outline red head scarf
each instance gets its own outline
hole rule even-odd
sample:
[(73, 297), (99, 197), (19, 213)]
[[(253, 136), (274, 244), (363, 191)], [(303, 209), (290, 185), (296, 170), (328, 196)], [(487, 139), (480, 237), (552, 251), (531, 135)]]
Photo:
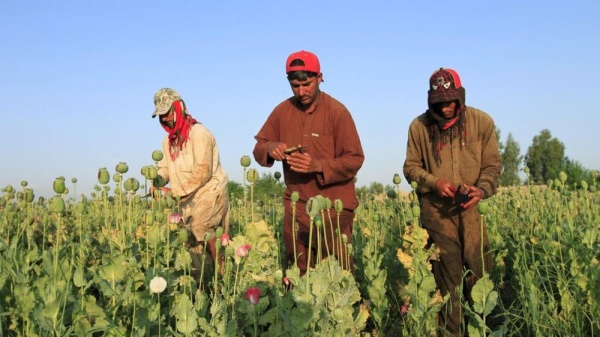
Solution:
[(173, 102), (170, 112), (174, 112), (174, 126), (171, 128), (168, 124), (160, 123), (167, 132), (170, 145), (170, 153), (172, 160), (175, 160), (181, 150), (189, 138), (189, 133), (191, 126), (197, 122), (192, 116), (187, 113), (187, 109), (183, 100)]

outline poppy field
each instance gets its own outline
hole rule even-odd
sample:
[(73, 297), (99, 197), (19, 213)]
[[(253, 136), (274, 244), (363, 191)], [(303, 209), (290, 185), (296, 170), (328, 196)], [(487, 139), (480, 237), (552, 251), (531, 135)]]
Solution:
[[(52, 184), (56, 195), (50, 198), (37, 197), (26, 181), (1, 187), (0, 202), (0, 336), (394, 336), (436, 336), (437, 317), (446, 299), (436, 289), (430, 261), (437, 258), (437, 248), (427, 245), (427, 232), (419, 226), (420, 209), (414, 192), (400, 193), (400, 175), (389, 175), (397, 190), (383, 195), (360, 194), (351, 244), (342, 238), (338, 244), (347, 246), (347, 260), (324, 259), (302, 276), (295, 267), (284, 271), (281, 266), (283, 209), (281, 195), (255, 197), (252, 185), (259, 175), (249, 162), (243, 163), (244, 186), (249, 192), (241, 199), (231, 198), (230, 233), (215, 232), (217, 247), (224, 263), (214, 263), (206, 255), (200, 275), (192, 269), (188, 232), (182, 228), (177, 199), (162, 191), (150, 196), (148, 186), (163, 186), (153, 165), (144, 166), (139, 173), (131, 172), (123, 161), (113, 171), (101, 167), (94, 192), (74, 198), (76, 179), (57, 178)], [(567, 186), (564, 174), (546, 185), (505, 188), (477, 206), (487, 227), (495, 262), (491, 273), (478, 281), (472, 293), (472, 304), (464, 303), (469, 336), (600, 336), (600, 195), (594, 181)], [(329, 225), (335, 226), (340, 201), (314, 196), (307, 205), (317, 236)], [(353, 274), (343, 268), (351, 257), (355, 263)], [(153, 161), (160, 161), (161, 152), (152, 153)]]

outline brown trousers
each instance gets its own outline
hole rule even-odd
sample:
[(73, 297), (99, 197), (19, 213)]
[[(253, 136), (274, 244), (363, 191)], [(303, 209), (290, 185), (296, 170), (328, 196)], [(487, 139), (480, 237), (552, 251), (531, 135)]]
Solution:
[[(289, 268), (296, 262), (302, 276), (306, 272), (308, 265), (308, 257), (310, 254), (310, 267), (314, 269), (318, 254), (318, 228), (313, 223), (312, 239), (312, 243), (309, 251), (310, 219), (304, 210), (305, 204), (298, 203), (295, 217), (293, 219), (292, 210), (287, 206), (284, 216), (284, 236), (285, 252), (283, 264), (285, 269)], [(353, 260), (352, 256), (348, 256), (346, 245), (352, 243), (352, 230), (354, 218), (354, 211), (344, 210), (339, 214), (339, 223), (337, 214), (334, 210), (330, 210), (331, 222), (326, 211), (323, 217), (323, 223), (320, 229), (321, 245), (321, 257), (325, 258), (332, 254), (344, 269), (353, 271)], [(339, 233), (347, 235), (347, 243), (343, 244), (338, 231), (338, 223), (339, 225)], [(296, 253), (296, 259), (294, 256), (294, 248)]]

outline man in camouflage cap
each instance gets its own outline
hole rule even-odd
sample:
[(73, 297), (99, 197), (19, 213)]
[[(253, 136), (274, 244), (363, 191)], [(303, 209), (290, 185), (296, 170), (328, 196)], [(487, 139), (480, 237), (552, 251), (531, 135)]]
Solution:
[(421, 224), (428, 232), (430, 242), (440, 249), (439, 260), (432, 261), (433, 273), (438, 287), (444, 295), (450, 293), (450, 301), (442, 311), (440, 331), (442, 336), (464, 336), (462, 324), (463, 316), (460, 290), (463, 283), (463, 267), (468, 270), (464, 288), (467, 298), (474, 283), (492, 268), (492, 257), (490, 252), (486, 227), (481, 225), (481, 219), (476, 206), (479, 201), (496, 193), (497, 180), (501, 170), (501, 161), (493, 119), (485, 112), (465, 105), (465, 90), (456, 71), (446, 68), (441, 68), (433, 73), (429, 79), (428, 110), (413, 120), (409, 127), (407, 151), (403, 171), (408, 181), (417, 183), (417, 193), (421, 209)]
[(216, 140), (210, 131), (190, 115), (184, 102), (181, 97), (175, 90), (168, 88), (161, 88), (154, 96), (155, 109), (151, 117), (159, 116), (160, 124), (168, 134), (161, 145), (165, 156), (158, 164), (158, 174), (169, 184), (174, 197), (180, 197), (180, 209), (182, 213), (183, 225), (191, 232), (190, 253), (192, 257), (195, 277), (199, 278), (203, 251), (205, 244), (205, 235), (209, 234), (210, 238), (207, 243), (208, 249), (214, 262), (217, 258), (214, 244), (216, 237), (214, 231), (216, 227), (222, 226), (226, 234), (228, 230), (229, 214), (229, 204), (227, 188), (228, 178), (220, 163), (220, 158)]

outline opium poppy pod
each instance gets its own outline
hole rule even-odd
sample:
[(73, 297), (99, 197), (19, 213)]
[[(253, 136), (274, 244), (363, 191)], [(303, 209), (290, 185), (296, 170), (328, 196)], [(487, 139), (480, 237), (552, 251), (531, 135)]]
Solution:
[(107, 169), (105, 168), (100, 168), (98, 172), (98, 179), (99, 183), (103, 185), (107, 184), (110, 180), (110, 175)]
[(342, 200), (338, 199), (337, 198), (334, 202), (334, 209), (335, 209), (337, 213), (341, 213), (343, 210), (343, 204)]
[(293, 202), (297, 202), (299, 199), (299, 193), (296, 191), (295, 191), (291, 193), (291, 201)]
[(60, 194), (64, 193), (65, 191), (65, 183), (64, 179), (58, 178), (57, 177), (54, 181), (53, 186), (55, 193)]
[(158, 175), (156, 167), (152, 166), (147, 166), (147, 168), (145, 174), (146, 179), (151, 180), (152, 180), (156, 179)]
[(250, 183), (254, 183), (258, 178), (258, 173), (256, 169), (250, 169), (247, 173), (247, 179)]
[(158, 150), (154, 150), (152, 153), (152, 159), (157, 162), (163, 159), (163, 155), (162, 151)]
[(153, 180), (153, 186), (159, 188), (163, 187), (166, 185), (166, 181), (165, 180), (162, 176), (158, 175)]
[(243, 155), (240, 160), (240, 164), (244, 167), (249, 167), (251, 163), (251, 158), (247, 155)]
[(116, 165), (116, 172), (121, 173), (119, 174), (124, 174), (128, 172), (128, 165), (126, 163), (122, 162), (121, 162)]
[(32, 189), (27, 188), (26, 190), (25, 188), (25, 200), (28, 204), (29, 203), (33, 202), (34, 198), (34, 194)]
[(393, 182), (395, 185), (399, 185), (401, 183), (401, 179), (400, 175), (396, 173), (397, 174), (394, 174), (393, 178)]
[(277, 181), (278, 180), (280, 179), (282, 175), (281, 174), (279, 171), (277, 171), (274, 173), (274, 177)]
[(52, 198), (51, 207), (52, 212), (58, 214), (62, 215), (64, 213), (65, 209), (65, 204), (63, 199), (59, 196), (56, 196)]

